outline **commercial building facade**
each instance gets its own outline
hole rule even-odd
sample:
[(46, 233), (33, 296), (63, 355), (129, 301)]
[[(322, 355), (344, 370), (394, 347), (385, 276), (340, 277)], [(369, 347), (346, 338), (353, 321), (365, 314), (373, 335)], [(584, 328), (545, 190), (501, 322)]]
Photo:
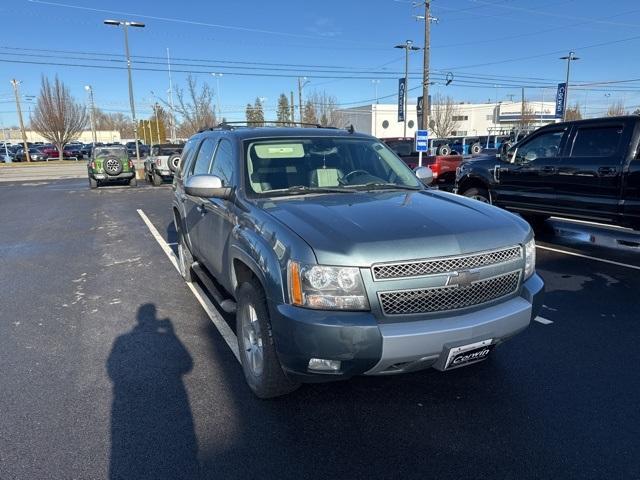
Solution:
[[(98, 130), (96, 133), (96, 138), (97, 142), (108, 143), (121, 142), (120, 132), (116, 130)], [(0, 136), (0, 141), (15, 144), (23, 143), (22, 136), (19, 129), (3, 129)], [(33, 130), (25, 130), (27, 141), (32, 143), (39, 142), (49, 143), (49, 141)], [(92, 143), (93, 139), (91, 130), (86, 130), (81, 132), (79, 136), (74, 140), (84, 143)]]
[[(477, 104), (467, 103), (456, 104), (452, 115), (456, 127), (450, 136), (476, 136), (510, 132), (517, 129), (522, 123), (522, 102), (502, 102), (500, 103), (481, 103)], [(347, 125), (352, 124), (357, 131), (370, 134), (380, 138), (395, 138), (404, 136), (404, 122), (398, 122), (397, 116), (398, 112), (396, 104), (372, 104), (363, 106), (342, 109), (341, 113)], [(555, 117), (555, 102), (526, 102), (525, 107), (525, 122), (529, 128), (536, 128), (557, 121)], [(416, 105), (408, 105), (407, 110), (407, 137), (414, 137), (417, 127)]]

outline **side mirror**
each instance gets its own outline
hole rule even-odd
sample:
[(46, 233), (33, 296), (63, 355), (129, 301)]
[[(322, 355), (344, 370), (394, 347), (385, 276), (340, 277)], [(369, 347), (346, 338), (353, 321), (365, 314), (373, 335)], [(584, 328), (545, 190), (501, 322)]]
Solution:
[(204, 198), (215, 198), (228, 199), (231, 195), (232, 188), (224, 187), (220, 178), (214, 175), (202, 174), (190, 176), (186, 181), (184, 185), (186, 194), (192, 196)]
[(423, 184), (428, 185), (432, 184), (433, 178), (433, 173), (430, 168), (425, 166), (415, 168), (415, 173), (417, 177)]

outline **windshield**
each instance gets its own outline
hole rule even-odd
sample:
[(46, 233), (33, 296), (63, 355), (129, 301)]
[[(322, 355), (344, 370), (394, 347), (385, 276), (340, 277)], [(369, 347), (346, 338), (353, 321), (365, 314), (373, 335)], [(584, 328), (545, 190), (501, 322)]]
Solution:
[(390, 150), (376, 139), (319, 137), (321, 138), (288, 138), (251, 141), (246, 142), (246, 157), (249, 188), (256, 193), (299, 193), (307, 191), (348, 191), (379, 188), (392, 189), (418, 189), (423, 188), (413, 172)]

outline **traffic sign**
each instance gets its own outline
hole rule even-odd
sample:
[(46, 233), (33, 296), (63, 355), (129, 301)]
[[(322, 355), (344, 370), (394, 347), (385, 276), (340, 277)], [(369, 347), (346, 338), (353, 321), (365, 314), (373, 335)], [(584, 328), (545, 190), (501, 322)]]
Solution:
[(417, 130), (415, 136), (415, 152), (424, 152), (428, 151), (428, 138), (429, 134), (428, 130)]

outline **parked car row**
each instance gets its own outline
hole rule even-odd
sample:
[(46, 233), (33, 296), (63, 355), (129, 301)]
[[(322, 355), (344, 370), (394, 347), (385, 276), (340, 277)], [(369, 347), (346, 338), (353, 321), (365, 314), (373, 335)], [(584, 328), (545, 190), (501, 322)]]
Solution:
[[(52, 159), (59, 159), (59, 153), (58, 148), (54, 145), (41, 142), (26, 142), (29, 148), (31, 161), (40, 161)], [(90, 158), (92, 154), (93, 143), (84, 144), (77, 142), (72, 142), (64, 146), (63, 153), (63, 159), (77, 159)], [(18, 162), (25, 161), (24, 148), (24, 143), (14, 144), (6, 144), (6, 150), (4, 143), (0, 143), (0, 158), (3, 161), (14, 161)], [(124, 146), (118, 143), (104, 143), (98, 142), (95, 147), (114, 146), (120, 145), (126, 148), (129, 157), (135, 157), (135, 142), (129, 142)], [(140, 143), (140, 152), (142, 156), (146, 156), (149, 151), (149, 146)]]

